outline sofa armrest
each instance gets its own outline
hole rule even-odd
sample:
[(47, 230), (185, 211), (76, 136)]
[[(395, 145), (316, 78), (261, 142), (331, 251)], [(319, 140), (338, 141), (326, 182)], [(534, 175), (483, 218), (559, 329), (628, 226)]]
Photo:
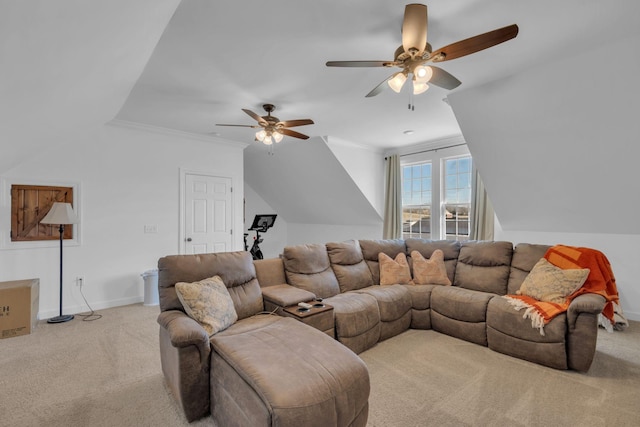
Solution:
[(160, 326), (159, 336), (161, 364), (166, 383), (171, 392), (175, 396), (183, 410), (188, 421), (193, 421), (202, 417), (209, 413), (210, 407), (209, 376), (211, 347), (208, 334), (200, 324), (179, 310), (167, 310), (158, 316), (157, 321)]
[(595, 294), (584, 294), (575, 298), (571, 303), (568, 309), (567, 314), (568, 329), (566, 347), (567, 345), (567, 363), (569, 368), (577, 371), (584, 372), (588, 371), (595, 355), (598, 330), (598, 318), (604, 307), (606, 302), (602, 296)]
[(263, 299), (264, 299), (266, 303), (271, 303), (277, 306), (286, 307), (298, 304), (300, 302), (310, 301), (316, 298), (315, 294), (306, 290), (285, 284), (279, 284), (281, 285), (270, 286), (262, 288)]
[(196, 321), (182, 312), (177, 310), (170, 310), (160, 313), (157, 319), (158, 324), (167, 331), (172, 347), (181, 348), (191, 345), (195, 345), (200, 353), (202, 360), (208, 360), (210, 352), (210, 347), (209, 336), (203, 327)]
[(572, 301), (568, 308), (567, 317), (570, 329), (575, 328), (576, 320), (582, 313), (594, 315), (596, 316), (601, 313), (605, 306), (606, 302), (605, 298), (598, 294), (586, 293), (579, 296), (572, 300)]

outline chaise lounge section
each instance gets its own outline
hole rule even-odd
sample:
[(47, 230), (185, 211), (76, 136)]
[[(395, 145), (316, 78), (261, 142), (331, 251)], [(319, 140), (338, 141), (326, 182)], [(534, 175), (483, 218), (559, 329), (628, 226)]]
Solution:
[[(183, 408), (188, 420), (194, 420), (210, 412), (219, 425), (365, 425), (368, 412), (369, 377), (366, 367), (356, 355), (411, 328), (430, 329), (485, 346), (496, 351), (556, 369), (589, 370), (595, 351), (599, 316), (605, 305), (605, 298), (595, 294), (583, 294), (572, 300), (567, 312), (559, 315), (545, 326), (543, 335), (501, 296), (514, 293), (550, 246), (499, 242), (471, 241), (464, 242), (409, 239), (405, 240), (366, 240), (303, 245), (285, 247), (280, 258), (251, 261), (248, 252), (171, 256), (159, 259), (159, 282), (162, 312), (159, 317), (162, 367), (169, 387)], [(176, 282), (201, 280), (219, 274), (227, 287), (238, 312), (238, 321), (225, 330), (209, 337), (199, 324), (185, 314), (174, 288)], [(380, 253), (393, 258), (402, 253), (413, 264), (411, 253), (416, 251), (427, 260), (438, 250), (442, 251), (447, 279), (453, 285), (415, 284), (380, 285)], [(318, 300), (333, 307), (333, 322), (303, 322), (286, 317), (285, 307)]]

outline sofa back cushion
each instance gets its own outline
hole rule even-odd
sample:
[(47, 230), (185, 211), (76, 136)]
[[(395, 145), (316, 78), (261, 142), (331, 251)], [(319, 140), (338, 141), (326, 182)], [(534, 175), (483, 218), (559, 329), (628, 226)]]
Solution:
[(337, 295), (340, 291), (338, 281), (331, 267), (329, 258), (325, 244), (305, 244), (285, 247), (282, 256), (287, 282), (291, 285), (308, 291), (314, 293), (316, 297), (327, 298)]
[(512, 259), (508, 284), (508, 294), (514, 294), (520, 289), (521, 285), (526, 277), (538, 261), (543, 257), (550, 246), (546, 245), (529, 244), (525, 243), (518, 243), (515, 248)]
[(267, 259), (259, 259), (253, 261), (256, 271), (256, 275), (262, 289), (263, 288), (278, 285), (286, 284), (286, 278), (284, 270), (283, 262), (281, 258), (269, 258)]
[(263, 301), (251, 254), (245, 251), (219, 253), (186, 255), (174, 255), (160, 258), (158, 262), (158, 282), (161, 311), (176, 310), (185, 311), (177, 295), (175, 288), (175, 282), (195, 282), (218, 275), (226, 286), (233, 301), (238, 318), (241, 319), (252, 316), (263, 310)]
[[(412, 238), (408, 238), (405, 242), (408, 254), (410, 255), (413, 250), (418, 251), (425, 259), (430, 259), (435, 250), (440, 249), (443, 253), (447, 276), (452, 284), (454, 281), (455, 272), (461, 247), (460, 242), (456, 241), (438, 240), (431, 240)], [(412, 265), (412, 260), (410, 260), (410, 264)]]
[(398, 253), (406, 253), (406, 248), (404, 240), (396, 239), (388, 239), (386, 240), (360, 240), (359, 242), (364, 259), (370, 270), (373, 278), (374, 284), (380, 284), (380, 272), (378, 258), (380, 253), (384, 253), (391, 258), (395, 259)]
[(353, 239), (345, 242), (331, 243), (326, 243), (326, 248), (330, 261), (331, 266), (339, 284), (340, 292), (345, 292), (365, 288), (373, 285), (373, 278), (369, 269), (364, 259), (359, 243)]
[(475, 241), (462, 242), (454, 279), (454, 285), (468, 289), (505, 295), (507, 290), (513, 247), (511, 242)]

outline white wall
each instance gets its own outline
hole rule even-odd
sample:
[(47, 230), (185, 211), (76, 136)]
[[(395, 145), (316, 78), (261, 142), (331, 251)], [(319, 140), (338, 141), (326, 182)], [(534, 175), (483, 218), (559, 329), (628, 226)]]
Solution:
[[(268, 229), (267, 233), (261, 233), (261, 236), (264, 240), (260, 247), (263, 254), (264, 258), (277, 258), (287, 244), (288, 224), (280, 214), (276, 219), (272, 228)], [(244, 227), (245, 233), (250, 233), (247, 237), (247, 243), (250, 249), (253, 243), (253, 239), (256, 235), (255, 231), (247, 231), (252, 224), (255, 215), (262, 214), (277, 214), (277, 212), (245, 182), (244, 188), (245, 206), (245, 222)]]
[[(7, 196), (11, 184), (24, 182), (45, 184), (58, 182), (78, 184), (80, 188), (79, 204), (81, 241), (79, 245), (64, 247), (64, 313), (75, 313), (88, 310), (74, 282), (76, 276), (85, 276), (84, 294), (93, 308), (97, 309), (143, 301), (143, 283), (140, 273), (156, 267), (158, 258), (170, 254), (177, 254), (179, 249), (179, 190), (180, 168), (231, 177), (235, 188), (233, 204), (234, 230), (242, 230), (243, 168), (242, 151), (244, 146), (194, 137), (182, 133), (124, 126), (104, 126), (66, 144), (63, 148), (41, 153), (2, 175), (3, 195), (0, 211), (2, 218), (9, 218), (10, 202)], [(4, 243), (0, 251), (0, 281), (40, 277), (40, 319), (57, 315), (59, 284), (59, 249), (55, 242), (47, 248), (20, 249), (14, 244), (6, 243), (11, 222), (3, 220), (0, 224), (0, 237)], [(144, 234), (144, 224), (157, 224), (158, 234)], [(242, 249), (242, 233), (235, 233), (235, 249)]]
[(384, 212), (384, 191), (380, 191), (385, 187), (384, 176), (385, 162), (382, 150), (375, 149), (352, 143), (332, 137), (326, 137), (327, 145), (355, 183), (376, 210), (378, 214), (382, 217)]
[(287, 245), (294, 245), (312, 243), (316, 243), (339, 242), (347, 240), (382, 239), (382, 226), (352, 225), (338, 225), (310, 224), (288, 223), (288, 236)]

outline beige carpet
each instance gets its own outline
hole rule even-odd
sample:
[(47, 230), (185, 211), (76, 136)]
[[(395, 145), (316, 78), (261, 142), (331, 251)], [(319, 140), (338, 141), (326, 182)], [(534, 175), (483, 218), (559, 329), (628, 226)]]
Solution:
[[(433, 331), (410, 331), (379, 344), (361, 355), (369, 367), (372, 384), (369, 425), (377, 427), (388, 426), (636, 426), (640, 425), (640, 323), (632, 321), (629, 330), (612, 334), (601, 331), (594, 363), (587, 374), (553, 370), (496, 353), (486, 348), (448, 337)], [(103, 319), (84, 323), (79, 317), (67, 324), (51, 325), (41, 322), (31, 335), (0, 340), (0, 426), (189, 426), (163, 384), (158, 351), (158, 327), (155, 320), (159, 308), (135, 305), (101, 311)], [(209, 418), (189, 424), (197, 427), (213, 425)]]

